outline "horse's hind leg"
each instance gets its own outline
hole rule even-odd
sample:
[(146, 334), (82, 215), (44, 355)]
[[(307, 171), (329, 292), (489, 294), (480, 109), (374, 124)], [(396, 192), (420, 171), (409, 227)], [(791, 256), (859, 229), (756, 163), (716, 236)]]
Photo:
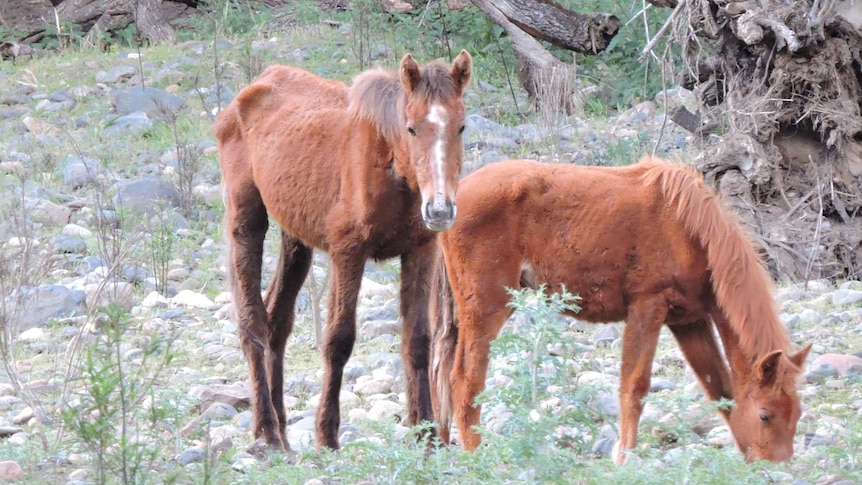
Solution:
[[(710, 400), (718, 400), (723, 397), (728, 399), (732, 399), (731, 379), (728, 368), (724, 361), (713, 332), (713, 325), (706, 321), (700, 321), (687, 324), (668, 326), (678, 342), (687, 361), (692, 368)], [(727, 411), (722, 412), (727, 416)]]
[(312, 262), (312, 249), (304, 245), (296, 239), (282, 232), (282, 244), (277, 266), (264, 301), (269, 317), (269, 347), (266, 353), (266, 366), (272, 405), (275, 411), (279, 433), (284, 437), (286, 421), (283, 399), (283, 365), (286, 342), (293, 328), (295, 313), (295, 302)]
[(327, 322), (324, 338), (323, 353), (325, 363), (323, 388), (317, 415), (317, 445), (335, 449), (339, 449), (338, 436), (340, 421), (339, 396), (344, 367), (351, 354), (356, 336), (356, 305), (366, 258), (358, 245), (345, 241), (340, 248), (330, 248), (330, 279)]
[(268, 226), (267, 213), (256, 187), (248, 185), (229, 192), (226, 209), (225, 226), (231, 248), (232, 283), (233, 303), (235, 308), (241, 344), (248, 363), (253, 399), (253, 433), (256, 438), (262, 438), (268, 446), (284, 450), (285, 445), (274, 411), (268, 384), (265, 357), (268, 346), (268, 317), (261, 295), (261, 271), (264, 240)]
[(661, 329), (667, 315), (667, 304), (664, 298), (657, 294), (657, 296), (633, 302), (630, 306), (624, 329), (620, 388), (619, 392), (620, 400), (620, 420), (619, 429), (620, 437), (613, 455), (616, 464), (623, 464), (626, 460), (625, 450), (634, 448), (637, 442), (638, 425), (643, 408), (642, 400), (650, 389), (652, 363)]
[(429, 329), (428, 310), (431, 275), (437, 246), (436, 240), (402, 256), (400, 301), (403, 324), (401, 349), (407, 384), (408, 416), (408, 424), (415, 425), (423, 421), (432, 422), (433, 418), (430, 393), (429, 376)]

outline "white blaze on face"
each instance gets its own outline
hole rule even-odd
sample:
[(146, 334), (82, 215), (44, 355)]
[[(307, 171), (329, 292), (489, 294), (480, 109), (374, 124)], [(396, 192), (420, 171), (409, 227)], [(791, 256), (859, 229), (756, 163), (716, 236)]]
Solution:
[(445, 147), (443, 138), (448, 120), (448, 114), (444, 108), (438, 104), (433, 104), (430, 109), (426, 117), (427, 121), (435, 126), (436, 130), (436, 140), (433, 147), (433, 165), (435, 169), (437, 182), (436, 187), (436, 192), (444, 192), (446, 185), (444, 168), (445, 154)]

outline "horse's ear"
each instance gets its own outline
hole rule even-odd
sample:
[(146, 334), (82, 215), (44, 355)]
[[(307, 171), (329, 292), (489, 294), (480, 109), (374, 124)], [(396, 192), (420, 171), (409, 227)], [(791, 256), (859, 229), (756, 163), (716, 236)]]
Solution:
[(245, 88), (238, 96), (236, 100), (241, 125), (245, 131), (254, 127), (266, 111), (272, 97), (273, 87), (268, 84), (254, 84)]
[(760, 382), (761, 386), (766, 386), (774, 384), (778, 375), (780, 358), (782, 357), (783, 351), (779, 350), (775, 350), (760, 359), (757, 363), (756, 368), (759, 372)]
[(402, 84), (405, 90), (409, 93), (413, 91), (418, 87), (421, 77), (419, 66), (418, 64), (411, 54), (408, 53), (401, 59), (400, 70)]
[(457, 89), (461, 95), (463, 95), (470, 81), (472, 72), (472, 58), (468, 51), (462, 50), (453, 62), (451, 75)]
[(790, 361), (798, 368), (801, 370), (808, 355), (812, 347), (812, 344), (808, 344), (808, 345), (795, 354), (789, 357)]

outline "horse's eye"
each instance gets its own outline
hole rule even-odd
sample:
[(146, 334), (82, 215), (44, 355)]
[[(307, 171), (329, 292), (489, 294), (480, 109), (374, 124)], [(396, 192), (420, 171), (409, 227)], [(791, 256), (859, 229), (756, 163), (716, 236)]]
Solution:
[(413, 136), (416, 136), (416, 132), (414, 128), (408, 126), (407, 129), (408, 133)]
[(761, 410), (759, 416), (761, 421), (768, 424), (770, 419), (768, 414), (763, 410)]
[(464, 130), (465, 130), (465, 126), (463, 125), (459, 128), (458, 133), (459, 135), (463, 134)]

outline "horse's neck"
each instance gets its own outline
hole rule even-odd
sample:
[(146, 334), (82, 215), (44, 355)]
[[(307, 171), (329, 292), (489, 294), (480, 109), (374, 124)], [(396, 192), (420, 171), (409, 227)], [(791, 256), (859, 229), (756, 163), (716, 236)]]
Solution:
[(417, 197), (419, 196), (418, 191), (418, 184), (415, 169), (410, 159), (409, 152), (406, 144), (400, 139), (390, 145), (390, 147), (393, 158), (393, 176), (400, 177), (404, 179), (411, 191), (416, 193)]
[(733, 382), (738, 382), (743, 379), (751, 373), (753, 364), (753, 359), (744, 352), (740, 344), (739, 336), (734, 332), (729, 324), (722, 316), (717, 318), (714, 314), (714, 321), (721, 340), (727, 362), (729, 364), (731, 375)]

